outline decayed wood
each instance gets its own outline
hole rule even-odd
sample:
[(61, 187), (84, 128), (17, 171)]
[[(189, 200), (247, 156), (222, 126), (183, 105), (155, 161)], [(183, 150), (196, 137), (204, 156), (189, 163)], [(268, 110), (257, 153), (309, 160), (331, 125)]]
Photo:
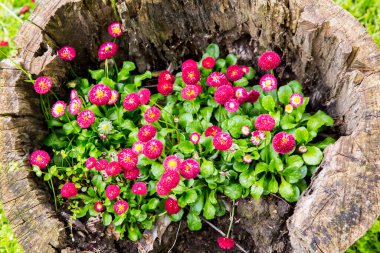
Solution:
[[(178, 67), (181, 61), (188, 56), (199, 56), (202, 50), (211, 42), (218, 43), (224, 52), (235, 52), (246, 64), (255, 64), (258, 55), (265, 50), (271, 49), (281, 52), (283, 63), (277, 72), (281, 78), (296, 78), (304, 83), (313, 108), (322, 107), (337, 120), (337, 128), (343, 137), (325, 151), (325, 158), (310, 186), (298, 203), (293, 215), (287, 222), (291, 245), (294, 252), (342, 252), (368, 229), (380, 213), (378, 196), (379, 192), (379, 166), (380, 64), (379, 50), (364, 29), (353, 17), (336, 5), (327, 0), (275, 0), (265, 1), (251, 0), (231, 1), (225, 0), (195, 1), (157, 0), (153, 1), (139, 0), (134, 1), (120, 0), (117, 7), (128, 36), (129, 58), (137, 63), (139, 70), (160, 70), (172, 63)], [(41, 0), (30, 23), (25, 23), (16, 40), (26, 68), (34, 74), (56, 75), (56, 82), (64, 80), (68, 67), (53, 54), (59, 46), (72, 45), (79, 51), (75, 67), (83, 70), (98, 63), (96, 55), (98, 45), (108, 39), (105, 34), (106, 26), (113, 20), (111, 2), (78, 0)], [(21, 87), (6, 89), (17, 97), (18, 103), (16, 107), (4, 105), (14, 101), (1, 97), (4, 108), (0, 107), (0, 115), (6, 115), (10, 128), (19, 129), (19, 136), (30, 138), (30, 130), (15, 122), (39, 122), (28, 109), (28, 102)], [(271, 242), (265, 241), (266, 231), (255, 231), (248, 227), (244, 228), (253, 235), (253, 244), (262, 246), (255, 251), (266, 252)], [(263, 208), (262, 203), (247, 202), (240, 213), (243, 220), (255, 219), (244, 208), (258, 212)], [(32, 140), (20, 140), (16, 138), (13, 146), (29, 146)], [(0, 181), (0, 186), (9, 185), (10, 178)], [(5, 130), (0, 130), (1, 142), (5, 140)], [(263, 224), (271, 222), (265, 214)], [(276, 240), (277, 249), (281, 248), (281, 242)], [(17, 225), (17, 220), (11, 219), (12, 225)], [(284, 238), (283, 243), (288, 244), (288, 239)], [(280, 216), (285, 221), (287, 214)], [(28, 247), (22, 240), (23, 248)], [(277, 219), (276, 224), (284, 224)], [(8, 217), (11, 212), (6, 208)], [(123, 59), (126, 54), (120, 52)], [(279, 235), (277, 230), (272, 235)], [(5, 158), (0, 157), (3, 164)], [(37, 245), (45, 245), (43, 241)], [(33, 136), (33, 143), (37, 143)]]

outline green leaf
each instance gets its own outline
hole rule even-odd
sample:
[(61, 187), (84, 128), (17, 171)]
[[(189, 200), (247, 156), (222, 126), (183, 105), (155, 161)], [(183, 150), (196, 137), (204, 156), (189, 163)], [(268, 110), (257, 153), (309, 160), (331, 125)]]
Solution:
[(233, 168), (235, 171), (242, 172), (247, 171), (247, 170), (249, 166), (249, 164), (243, 162), (239, 162), (235, 161), (233, 164)]
[(303, 160), (304, 160), (307, 165), (319, 165), (321, 162), (323, 158), (323, 154), (321, 150), (319, 148), (312, 146), (307, 146), (307, 152), (302, 155)]
[[(213, 109), (212, 107), (208, 106), (209, 107), (205, 107), (200, 110), (201, 114), (203, 118), (204, 119), (208, 122), (209, 122), (212, 115)], [(187, 121), (186, 123), (188, 123)]]
[(62, 128), (64, 133), (66, 134), (64, 135), (70, 135), (72, 133), (78, 133), (82, 130), (81, 129), (75, 120), (72, 121), (67, 123), (65, 124), (64, 124)]
[(247, 188), (251, 187), (255, 181), (255, 176), (253, 172), (248, 170), (240, 174), (239, 179), (239, 183), (240, 183), (242, 187)]
[(202, 225), (201, 220), (199, 216), (191, 212), (187, 215), (187, 220), (188, 226), (191, 231), (196, 231), (201, 229), (202, 227)]
[(284, 85), (286, 86), (281, 86), (278, 91), (278, 98), (281, 103), (285, 105), (289, 104), (290, 100), (290, 97), (293, 93), (292, 88), (288, 85)]
[(123, 214), (118, 216), (114, 219), (114, 225), (117, 226), (121, 225), (125, 219), (127, 217), (125, 216), (127, 215)]
[(168, 215), (171, 221), (176, 222), (177, 222), (182, 219), (183, 213), (184, 215), (184, 211), (182, 208), (177, 214), (169, 215)]
[(186, 101), (183, 103), (183, 107), (185, 111), (191, 113), (191, 114), (195, 114), (199, 111), (200, 107), (200, 102), (195, 100), (190, 100), (192, 101)]
[(160, 202), (161, 201), (157, 198), (151, 198), (147, 204), (147, 206), (149, 209), (150, 210), (155, 210), (158, 206)]
[(298, 143), (302, 144), (307, 143), (309, 138), (309, 134), (306, 128), (304, 127), (300, 127), (295, 130), (295, 138)]
[(187, 154), (192, 154), (190, 153), (194, 152), (194, 144), (192, 142), (188, 141), (183, 141), (178, 144), (179, 151), (180, 150), (182, 153)]
[(223, 69), (226, 65), (226, 61), (223, 59), (218, 59), (216, 62), (215, 67), (221, 69)]
[(313, 131), (318, 132), (319, 128), (323, 126), (333, 126), (334, 122), (334, 120), (324, 112), (319, 110), (319, 111), (310, 117), (307, 123), (307, 128), (309, 131)]
[(140, 239), (141, 237), (141, 233), (138, 227), (135, 223), (132, 223), (128, 228), (128, 238), (132, 241), (136, 241)]
[(278, 191), (278, 187), (279, 189), (278, 183), (275, 177), (272, 174), (271, 179), (268, 184), (268, 191), (272, 193), (277, 193)]
[(293, 92), (293, 93), (297, 93), (302, 94), (302, 86), (298, 81), (294, 80), (290, 82), (286, 85), (288, 85), (292, 88)]
[(118, 82), (126, 80), (130, 77), (130, 71), (134, 70), (136, 67), (134, 63), (133, 62), (125, 61), (124, 63), (123, 61), (123, 66), (121, 70), (119, 71), (118, 76)]
[(186, 128), (187, 125), (192, 123), (193, 121), (193, 115), (190, 113), (182, 113), (184, 114), (180, 114), (179, 119), (179, 124), (184, 128)]
[(99, 83), (107, 85), (109, 88), (113, 89), (115, 88), (115, 84), (116, 84), (112, 79), (105, 77), (103, 77), (100, 81)]
[(228, 197), (233, 200), (235, 200), (239, 199), (242, 195), (242, 187), (238, 184), (230, 184), (232, 185), (225, 186), (224, 190), (224, 194)]
[(51, 119), (46, 121), (47, 123), (48, 128), (57, 127), (59, 127), (63, 125), (64, 124), (60, 121), (56, 119)]
[(165, 171), (164, 166), (163, 168), (163, 164), (157, 162), (153, 162), (155, 163), (152, 163), (151, 171), (153, 176), (155, 179), (159, 179)]
[(191, 209), (191, 213), (192, 212), (195, 214), (199, 215), (203, 209), (204, 203), (204, 193), (202, 192), (201, 191), (199, 195), (198, 193), (198, 196), (196, 202), (194, 202), (194, 203), (190, 205)]
[(64, 140), (61, 140), (62, 138), (63, 137), (59, 138), (58, 137), (53, 131), (44, 141), (44, 144), (47, 146), (52, 147), (56, 149), (60, 149), (64, 147), (68, 144), (68, 141)]
[(249, 73), (245, 74), (245, 76), (248, 80), (252, 80), (255, 76), (256, 72), (252, 67), (249, 67)]
[(229, 66), (233, 65), (237, 63), (237, 56), (233, 54), (228, 54), (226, 58), (226, 62), (228, 66)]
[(134, 84), (136, 88), (140, 87), (142, 85), (142, 81), (146, 79), (151, 79), (152, 77), (152, 73), (150, 71), (146, 71), (144, 74), (136, 75), (134, 78)]
[(279, 192), (282, 197), (289, 202), (294, 202), (298, 200), (300, 193), (300, 191), (298, 187), (293, 185), (289, 183), (282, 177), (281, 178), (281, 184), (279, 188)]
[[(229, 131), (232, 137), (237, 138), (241, 135), (241, 129), (243, 126), (247, 126), (251, 128), (252, 124), (250, 120), (246, 117), (239, 115), (235, 115), (237, 116), (234, 116), (228, 120), (227, 130)], [(223, 109), (225, 110), (224, 107)]]
[(215, 170), (214, 163), (205, 159), (204, 158), (201, 166), (200, 171), (200, 172), (203, 178), (207, 178), (213, 175), (213, 174)]
[(258, 181), (257, 181), (252, 185), (251, 190), (250, 192), (252, 197), (256, 199), (259, 199), (264, 192), (264, 189), (265, 175)]
[(220, 52), (219, 47), (217, 44), (213, 44), (213, 42), (211, 45), (210, 43), (206, 49), (206, 53), (210, 56), (214, 58), (215, 60), (220, 57), (219, 56)]
[(256, 177), (259, 173), (264, 172), (268, 170), (268, 164), (261, 162), (260, 162), (256, 164), (254, 173)]
[(239, 86), (243, 87), (248, 85), (248, 83), (249, 83), (247, 78), (245, 77), (243, 77), (237, 81), (232, 82), (234, 83), (234, 86)]
[(307, 173), (307, 167), (305, 166), (303, 166), (299, 168), (292, 166), (291, 167), (287, 167), (283, 172), (282, 175), (284, 175), (287, 182), (292, 183), (297, 183), (297, 182), (305, 177)]
[(210, 220), (215, 218), (216, 209), (212, 203), (210, 202), (209, 198), (206, 198), (206, 200), (203, 210), (203, 215), (206, 219)]
[(111, 224), (112, 220), (112, 218), (111, 214), (110, 214), (106, 212), (105, 211), (102, 215), (102, 217), (103, 225), (107, 226)]
[(285, 130), (291, 129), (297, 126), (297, 122), (296, 124), (294, 117), (292, 115), (288, 114), (287, 114), (281, 119), (280, 124), (281, 128)]
[(286, 161), (286, 165), (287, 167), (291, 167), (300, 168), (304, 163), (301, 157), (297, 155), (291, 155), (293, 156), (289, 156)]
[(315, 144), (311, 144), (314, 146), (318, 147), (320, 149), (324, 150), (327, 146), (336, 142), (336, 140), (334, 138), (328, 137), (326, 138), (322, 141)]
[(89, 70), (90, 74), (92, 78), (93, 79), (98, 81), (99, 80), (103, 77), (105, 73), (104, 69), (101, 69), (97, 70)]
[(104, 115), (100, 112), (99, 107), (95, 105), (92, 105), (87, 108), (87, 109), (92, 111), (96, 116), (100, 117), (104, 117)]
[(272, 96), (271, 95), (267, 95), (262, 98), (262, 102), (261, 102), (264, 109), (268, 111), (273, 112), (275, 107), (275, 102)]

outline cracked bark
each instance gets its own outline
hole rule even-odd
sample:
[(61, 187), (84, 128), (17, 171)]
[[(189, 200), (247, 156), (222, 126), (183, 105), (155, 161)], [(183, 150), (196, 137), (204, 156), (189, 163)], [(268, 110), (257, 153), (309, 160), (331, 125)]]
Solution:
[[(117, 8), (126, 29), (128, 50), (118, 54), (136, 62), (139, 70), (161, 70), (173, 63), (176, 69), (185, 57), (199, 56), (209, 42), (219, 43), (223, 53), (234, 52), (242, 59), (242, 63), (255, 64), (258, 55), (265, 50), (272, 49), (282, 54), (283, 62), (277, 72), (282, 80), (296, 78), (304, 84), (313, 109), (323, 108), (337, 121), (336, 127), (342, 137), (325, 151), (325, 157), (310, 185), (297, 204), (293, 215), (288, 219), (291, 211), (277, 219), (275, 229), (269, 232), (274, 235), (288, 232), (289, 236), (277, 242), (269, 240), (265, 235), (268, 231), (263, 229), (253, 232), (254, 225), (244, 228), (252, 234), (252, 242), (256, 252), (267, 252), (271, 249), (299, 252), (342, 252), (368, 229), (380, 213), (379, 196), (380, 136), (380, 51), (362, 26), (344, 10), (327, 0), (281, 0), (259, 1), (251, 0), (229, 1), (211, 1), (138, 0), (134, 1), (118, 0)], [(78, 55), (74, 68), (84, 71), (98, 65), (96, 53), (99, 44), (109, 39), (106, 34), (106, 27), (114, 19), (110, 1), (92, 0), (41, 0), (31, 18), (32, 22), (24, 24), (16, 40), (24, 67), (36, 75), (44, 74), (54, 76), (56, 84), (64, 82), (68, 67), (53, 54), (60, 45), (71, 45), (77, 49)], [(0, 139), (2, 143), (0, 158), (3, 170), (12, 161), (19, 161), (23, 168), (27, 168), (27, 156), (46, 134), (38, 107), (38, 101), (30, 86), (24, 82), (21, 73), (9, 64), (1, 63), (0, 88), (3, 95), (0, 99)], [(26, 232), (31, 241), (22, 240), (21, 244), (27, 252), (51, 252), (55, 248), (60, 249), (59, 232), (47, 233), (42, 236), (36, 231), (47, 231), (45, 226), (56, 229), (64, 225), (55, 218), (49, 199), (25, 171), (19, 172), (7, 172), (0, 179), (0, 199), (4, 202), (14, 199), (5, 205), (5, 210), (13, 227), (22, 221), (11, 210), (12, 206), (25, 211), (36, 203), (42, 203), (30, 217), (46, 218), (36, 224), (21, 223), (15, 232), (18, 237)], [(267, 200), (258, 203), (248, 201), (244, 207), (259, 214)], [(240, 218), (253, 221), (244, 210), (240, 210)], [(272, 200), (271, 204), (279, 209), (280, 202)], [(272, 222), (265, 218), (262, 224)], [(40, 216), (45, 211), (50, 215)]]

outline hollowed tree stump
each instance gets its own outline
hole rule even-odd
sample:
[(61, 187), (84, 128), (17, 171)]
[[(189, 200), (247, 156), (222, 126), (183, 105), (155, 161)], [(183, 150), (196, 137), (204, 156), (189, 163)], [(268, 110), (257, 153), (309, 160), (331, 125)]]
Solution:
[[(380, 51), (362, 26), (348, 13), (328, 0), (280, 0), (260, 1), (256, 0), (227, 1), (163, 0), (146, 1), (119, 0), (116, 7), (126, 29), (128, 50), (118, 56), (128, 58), (137, 63), (139, 70), (162, 70), (172, 63), (178, 67), (182, 60), (190, 56), (199, 56), (210, 42), (218, 43), (222, 50), (235, 53), (246, 63), (256, 65), (258, 54), (269, 49), (279, 52), (283, 61), (277, 72), (283, 81), (294, 77), (305, 85), (307, 95), (311, 96), (311, 107), (325, 109), (336, 121), (336, 128), (341, 136), (337, 142), (324, 151), (325, 157), (310, 185), (301, 198), (294, 209), (282, 206), (283, 202), (265, 198), (259, 202), (248, 199), (239, 206), (238, 215), (245, 222), (241, 227), (253, 237), (244, 244), (258, 252), (342, 252), (364, 234), (380, 214), (379, 196), (380, 190)], [(25, 252), (54, 252), (65, 247), (68, 237), (67, 231), (62, 229), (65, 225), (54, 211), (48, 192), (43, 186), (42, 179), (36, 180), (29, 170), (28, 159), (29, 153), (39, 145), (47, 133), (38, 104), (38, 97), (33, 91), (32, 84), (24, 82), (25, 76), (8, 61), (3, 61), (0, 66), (0, 136), (1, 148), (0, 157), (2, 172), (0, 179), (0, 199), (16, 235)], [(24, 67), (33, 74), (54, 76), (57, 88), (62, 84), (69, 69), (55, 54), (56, 50), (65, 44), (77, 48), (78, 57), (74, 67), (83, 71), (97, 65), (97, 47), (108, 39), (105, 27), (115, 19), (111, 1), (93, 0), (40, 0), (29, 22), (25, 22), (16, 39), (19, 50), (18, 58)], [(20, 170), (9, 170), (14, 161)]]

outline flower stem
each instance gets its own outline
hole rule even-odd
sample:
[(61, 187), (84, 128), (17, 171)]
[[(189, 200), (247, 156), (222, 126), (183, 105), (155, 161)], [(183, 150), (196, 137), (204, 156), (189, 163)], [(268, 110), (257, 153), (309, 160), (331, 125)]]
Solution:
[(108, 77), (108, 59), (105, 59), (105, 73), (107, 79)]
[(232, 210), (230, 214), (230, 223), (228, 231), (226, 237), (228, 238), (230, 237), (230, 233), (231, 231), (234, 218), (235, 202), (235, 200), (233, 200)]

